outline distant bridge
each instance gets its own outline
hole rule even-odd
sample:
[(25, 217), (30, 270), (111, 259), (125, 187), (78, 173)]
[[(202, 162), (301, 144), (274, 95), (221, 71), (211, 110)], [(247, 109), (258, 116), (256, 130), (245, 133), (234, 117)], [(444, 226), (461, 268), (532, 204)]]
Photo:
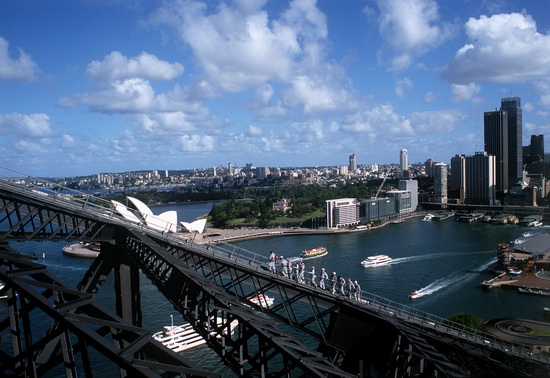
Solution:
[[(40, 376), (61, 367), (68, 376), (93, 376), (93, 349), (110, 360), (123, 376), (220, 376), (204, 369), (161, 346), (142, 326), (139, 273), (140, 269), (232, 370), (240, 376), (411, 377), (481, 376), (486, 377), (550, 377), (548, 356), (532, 353), (529, 347), (502, 342), (483, 333), (368, 293), (358, 302), (266, 272), (267, 258), (233, 246), (208, 246), (129, 222), (100, 200), (84, 194), (67, 195), (57, 191), (34, 190), (6, 180), (0, 180), (0, 280), (5, 283), (0, 295), (7, 295), (8, 316), (0, 321), (0, 373), (4, 376)], [(75, 289), (48, 272), (46, 267), (29, 256), (19, 254), (10, 248), (9, 241), (47, 241), (101, 242), (101, 251)], [(97, 303), (95, 296), (109, 274), (115, 274), (116, 315)], [(247, 298), (264, 292), (277, 299), (269, 309), (249, 302)], [(52, 320), (49, 329), (33, 328), (33, 319), (38, 314)], [(238, 323), (233, 335), (228, 331), (231, 323)], [(224, 319), (220, 325), (210, 319), (216, 317)]]

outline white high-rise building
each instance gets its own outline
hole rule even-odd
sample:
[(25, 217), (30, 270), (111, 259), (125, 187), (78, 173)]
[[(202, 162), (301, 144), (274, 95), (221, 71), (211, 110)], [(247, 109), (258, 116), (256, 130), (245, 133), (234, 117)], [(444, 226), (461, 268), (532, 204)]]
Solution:
[(408, 152), (406, 149), (402, 149), (400, 152), (400, 167), (401, 171), (405, 171), (408, 170), (409, 165), (408, 160)]
[(353, 225), (360, 222), (358, 201), (354, 198), (340, 198), (342, 199), (326, 200), (327, 226), (329, 228), (335, 228)]
[(447, 165), (443, 163), (438, 163), (434, 165), (434, 186), (435, 202), (445, 204), (448, 202), (447, 185)]

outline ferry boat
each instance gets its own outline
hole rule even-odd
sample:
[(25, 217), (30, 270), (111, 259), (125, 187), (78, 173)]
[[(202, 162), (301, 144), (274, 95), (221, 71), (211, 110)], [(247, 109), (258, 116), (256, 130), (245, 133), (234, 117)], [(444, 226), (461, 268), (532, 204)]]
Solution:
[(371, 256), (361, 262), (361, 265), (363, 265), (363, 267), (372, 267), (389, 265), (392, 261), (392, 260), (393, 259), (386, 255), (374, 255), (376, 256)]
[(527, 287), (518, 287), (518, 291), (521, 293), (533, 294), (537, 295), (541, 295), (550, 296), (550, 290), (543, 289), (539, 289)]
[(312, 258), (324, 256), (328, 253), (325, 247), (318, 247), (309, 250), (305, 250), (301, 252), (300, 257), (305, 258)]
[[(172, 325), (164, 327), (165, 329), (152, 335), (154, 339), (160, 342), (165, 346), (175, 352), (181, 352), (205, 344), (206, 340), (195, 331), (189, 323), (177, 326)], [(217, 318), (218, 325), (222, 325), (223, 319)], [(230, 327), (232, 333), (236, 325), (232, 323)], [(213, 333), (212, 333), (213, 336), (218, 336)]]

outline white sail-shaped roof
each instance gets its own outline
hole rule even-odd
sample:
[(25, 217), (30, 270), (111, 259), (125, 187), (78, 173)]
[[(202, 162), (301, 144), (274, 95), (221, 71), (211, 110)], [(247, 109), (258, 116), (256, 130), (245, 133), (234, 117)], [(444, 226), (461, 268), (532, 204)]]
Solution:
[(111, 201), (115, 207), (115, 211), (124, 217), (125, 219), (134, 223), (141, 223), (141, 220), (135, 215), (123, 204), (119, 202), (113, 200)]
[(147, 215), (154, 215), (151, 209), (144, 203), (138, 199), (133, 197), (127, 196), (127, 198), (136, 208), (142, 215), (144, 217)]
[(207, 220), (205, 217), (204, 219), (200, 219), (190, 223), (188, 222), (180, 222), (181, 225), (186, 228), (189, 232), (193, 232), (195, 231), (202, 234), (204, 230)]

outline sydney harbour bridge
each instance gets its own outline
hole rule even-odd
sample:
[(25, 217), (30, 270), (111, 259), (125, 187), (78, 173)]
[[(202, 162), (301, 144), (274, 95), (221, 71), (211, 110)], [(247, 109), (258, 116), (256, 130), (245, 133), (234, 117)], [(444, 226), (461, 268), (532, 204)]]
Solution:
[[(110, 361), (119, 376), (162, 376), (217, 377), (219, 373), (212, 372), (170, 350), (152, 338), (150, 330), (142, 328), (140, 277), (146, 276), (219, 357), (237, 376), (270, 377), (465, 377), (549, 377), (550, 357), (532, 352), (528, 346), (504, 342), (486, 334), (369, 293), (363, 293), (361, 301), (352, 300), (270, 273), (266, 268), (268, 258), (230, 245), (207, 245), (195, 243), (192, 236), (186, 238), (130, 221), (119, 215), (109, 203), (86, 194), (68, 195), (59, 191), (38, 191), (19, 183), (0, 179), (0, 279), (4, 285), (0, 292), (0, 296), (6, 296), (6, 316), (0, 319), (0, 375), (32, 377), (45, 376), (98, 376), (93, 365), (97, 358)], [(100, 253), (75, 288), (53, 275), (33, 256), (16, 252), (8, 243), (17, 241), (77, 241), (101, 244)], [(98, 302), (96, 295), (110, 275), (114, 276), (116, 309), (112, 310)], [(252, 303), (246, 299), (263, 293), (277, 299), (271, 307)], [(35, 327), (35, 318), (46, 319), (47, 326)]]

